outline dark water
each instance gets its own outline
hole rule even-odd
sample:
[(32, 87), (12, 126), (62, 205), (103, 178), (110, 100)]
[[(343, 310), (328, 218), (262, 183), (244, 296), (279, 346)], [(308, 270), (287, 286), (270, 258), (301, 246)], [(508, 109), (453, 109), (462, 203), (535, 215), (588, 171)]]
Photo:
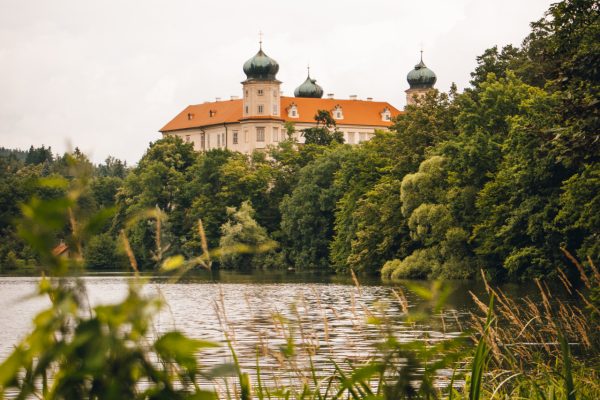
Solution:
[[(469, 290), (485, 298), (483, 286), (475, 282), (446, 282), (453, 290), (442, 311), (419, 323), (407, 323), (400, 304), (392, 291), (401, 289), (406, 293), (411, 309), (425, 307), (425, 301), (408, 290), (409, 285), (431, 286), (426, 282), (404, 282), (392, 285), (383, 283), (377, 279), (361, 279), (360, 289), (356, 287), (350, 279), (327, 275), (301, 274), (282, 272), (245, 274), (226, 272), (194, 274), (174, 283), (163, 277), (148, 276), (149, 281), (145, 288), (148, 295), (163, 296), (168, 305), (154, 320), (155, 334), (177, 328), (191, 337), (225, 343), (225, 332), (232, 341), (243, 367), (251, 372), (255, 366), (258, 350), (262, 371), (266, 379), (283, 380), (292, 378), (288, 369), (290, 361), (280, 359), (278, 349), (286, 343), (286, 337), (292, 334), (300, 354), (307, 346), (314, 350), (314, 360), (317, 370), (324, 372), (332, 367), (330, 359), (360, 361), (372, 354), (375, 345), (381, 338), (380, 327), (366, 323), (370, 316), (386, 317), (400, 341), (425, 340), (431, 342), (458, 335), (474, 308)], [(32, 297), (39, 279), (32, 277), (0, 277), (0, 359), (5, 359), (13, 347), (32, 327), (31, 318), (49, 304), (46, 298)], [(114, 273), (83, 276), (91, 305), (118, 302), (124, 298), (131, 275)], [(200, 355), (203, 365), (211, 365), (230, 360), (230, 353), (225, 345)], [(522, 296), (535, 293), (531, 285), (503, 287), (510, 296)], [(294, 363), (305, 363), (308, 359), (299, 354)], [(301, 370), (307, 365), (295, 365), (296, 370)]]

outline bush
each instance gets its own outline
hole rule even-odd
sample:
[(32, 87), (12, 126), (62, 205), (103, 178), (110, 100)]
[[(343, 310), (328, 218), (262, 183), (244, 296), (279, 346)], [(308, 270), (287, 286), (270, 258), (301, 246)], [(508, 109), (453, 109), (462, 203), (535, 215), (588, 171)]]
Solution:
[(438, 270), (441, 268), (439, 252), (437, 248), (428, 248), (426, 249), (418, 249), (410, 255), (402, 260), (393, 260), (386, 263), (383, 268), (382, 272), (385, 271), (393, 279), (425, 279), (429, 277), (434, 270)]
[(89, 241), (84, 250), (85, 266), (91, 269), (112, 269), (123, 268), (127, 266), (126, 262), (126, 258), (122, 251), (120, 251), (114, 238), (107, 233), (92, 237)]
[(11, 250), (6, 254), (5, 258), (2, 263), (2, 270), (13, 270), (18, 268), (19, 266), (19, 261), (20, 261), (17, 257), (15, 251)]

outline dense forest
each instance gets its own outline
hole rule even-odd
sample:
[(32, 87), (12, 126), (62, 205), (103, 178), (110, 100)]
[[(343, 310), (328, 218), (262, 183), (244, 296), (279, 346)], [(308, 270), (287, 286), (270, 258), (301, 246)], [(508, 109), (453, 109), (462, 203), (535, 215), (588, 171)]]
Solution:
[[(600, 25), (597, 1), (567, 1), (552, 5), (544, 18), (531, 24), (532, 30), (520, 46), (492, 47), (477, 58), (477, 67), (471, 74), (471, 86), (461, 94), (452, 86), (448, 92), (433, 91), (397, 118), (389, 132), (377, 132), (372, 140), (355, 146), (343, 144), (333, 122), (324, 113), (314, 116), (324, 122), (304, 134), (307, 143), (301, 145), (290, 139), (265, 151), (246, 155), (225, 150), (194, 152), (192, 145), (172, 136), (155, 141), (134, 168), (112, 157), (95, 166), (77, 149), (72, 155), (89, 176), (89, 183), (77, 202), (81, 213), (106, 209), (111, 216), (103, 221), (102, 232), (83, 243), (87, 268), (124, 268), (128, 259), (118, 245), (117, 235), (124, 229), (142, 269), (153, 269), (165, 255), (182, 254), (188, 258), (203, 251), (197, 220), (201, 220), (210, 248), (230, 248), (236, 245), (260, 248), (262, 252), (221, 253), (221, 268), (264, 268), (329, 269), (339, 272), (379, 273), (386, 278), (473, 278), (481, 268), (492, 279), (520, 279), (551, 274), (564, 259), (563, 248), (584, 259), (600, 259)], [(0, 269), (7, 270), (37, 264), (36, 253), (19, 238), (14, 222), (21, 213), (19, 205), (33, 196), (43, 200), (61, 197), (68, 188), (50, 184), (54, 179), (72, 177), (67, 155), (59, 156), (44, 146), (25, 151), (0, 148)], [(57, 228), (52, 238), (58, 245), (70, 227)]]

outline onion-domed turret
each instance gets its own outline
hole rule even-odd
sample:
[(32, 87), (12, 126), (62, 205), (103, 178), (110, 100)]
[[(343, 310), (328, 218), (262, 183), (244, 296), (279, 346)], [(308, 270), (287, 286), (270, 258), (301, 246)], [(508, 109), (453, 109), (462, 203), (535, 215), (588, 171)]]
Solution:
[(409, 72), (407, 76), (407, 80), (411, 89), (432, 89), (437, 80), (435, 73), (427, 67), (424, 63), (422, 59), (422, 52), (421, 54), (421, 59), (419, 63), (415, 65), (414, 69)]
[(273, 59), (266, 55), (263, 51), (261, 46), (257, 54), (245, 62), (243, 66), (243, 70), (246, 75), (248, 80), (276, 80), (276, 75), (279, 69), (279, 64)]
[(301, 85), (295, 89), (294, 94), (295, 97), (308, 98), (321, 98), (324, 92), (322, 88), (317, 83), (316, 85), (316, 80), (311, 78), (309, 72), (307, 77), (305, 81)]

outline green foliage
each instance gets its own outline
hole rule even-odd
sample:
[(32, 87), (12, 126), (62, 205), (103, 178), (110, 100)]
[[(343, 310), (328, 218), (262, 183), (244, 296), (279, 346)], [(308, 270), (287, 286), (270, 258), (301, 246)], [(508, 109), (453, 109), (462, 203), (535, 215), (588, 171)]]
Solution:
[(339, 170), (342, 163), (352, 151), (348, 146), (337, 146), (327, 150), (324, 154), (301, 169), (299, 173), (298, 183), (290, 195), (284, 197), (280, 207), (282, 215), (281, 226), (281, 240), (284, 252), (290, 263), (298, 268), (325, 268), (329, 266), (329, 243), (333, 235), (333, 227), (335, 206), (343, 191), (333, 185), (335, 173)]
[(583, 260), (588, 256), (593, 260), (600, 259), (600, 224), (600, 164), (596, 163), (585, 166), (581, 172), (575, 174), (563, 182), (559, 199), (560, 209), (556, 217), (556, 222), (567, 237), (570, 248), (579, 248), (579, 255)]
[(31, 146), (26, 155), (25, 160), (25, 164), (42, 164), (47, 162), (50, 163), (54, 160), (54, 155), (53, 157), (52, 151), (50, 147), (46, 148), (43, 144), (42, 147), (38, 148)]
[[(167, 332), (153, 340), (147, 338), (151, 335), (152, 318), (163, 305), (159, 300), (141, 296), (141, 281), (137, 278), (130, 286), (126, 298), (120, 303), (89, 308), (86, 304), (85, 286), (78, 280), (73, 284), (62, 278), (73, 269), (82, 266), (84, 254), (92, 256), (86, 262), (97, 265), (101, 256), (109, 257), (110, 247), (114, 250), (114, 241), (106, 234), (97, 236), (99, 226), (113, 213), (101, 210), (96, 213), (84, 212), (80, 200), (90, 182), (85, 167), (79, 170), (77, 158), (66, 157), (72, 168), (73, 181), (47, 180), (42, 183), (48, 186), (69, 187), (64, 194), (54, 199), (44, 200), (34, 197), (23, 207), (23, 220), (20, 226), (20, 234), (38, 254), (50, 278), (44, 278), (40, 281), (38, 294), (47, 296), (52, 306), (35, 316), (33, 330), (18, 344), (8, 358), (0, 364), (0, 398), (8, 393), (23, 398), (35, 397), (65, 399), (69, 398), (146, 399), (166, 398), (175, 399), (216, 398), (215, 394), (199, 388), (200, 367), (195, 356), (197, 352), (215, 344), (186, 337), (178, 332)], [(61, 257), (53, 252), (54, 235), (66, 226), (70, 226), (64, 240), (70, 245), (69, 258)]]
[(116, 240), (108, 233), (103, 233), (90, 238), (84, 249), (85, 267), (89, 269), (125, 269), (127, 266), (127, 258), (123, 251), (118, 248)]
[(314, 118), (316, 122), (316, 127), (308, 128), (302, 130), (302, 135), (305, 139), (305, 144), (313, 144), (327, 146), (333, 143), (343, 143), (343, 133), (337, 130), (336, 123), (328, 110), (318, 110)]
[(238, 210), (232, 207), (227, 208), (228, 221), (221, 226), (221, 236), (219, 244), (221, 251), (220, 258), (221, 266), (225, 268), (234, 268), (243, 269), (268, 267), (274, 260), (275, 254), (273, 250), (278, 244), (270, 239), (266, 230), (255, 221), (254, 217), (254, 210), (248, 201), (244, 201)]

